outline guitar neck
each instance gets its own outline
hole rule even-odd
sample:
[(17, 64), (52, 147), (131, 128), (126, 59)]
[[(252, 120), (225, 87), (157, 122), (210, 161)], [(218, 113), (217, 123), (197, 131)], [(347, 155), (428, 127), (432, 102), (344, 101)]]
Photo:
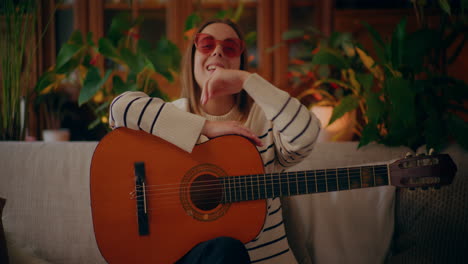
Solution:
[(389, 185), (388, 165), (376, 165), (372, 166), (353, 167), (333, 169), (301, 171), (237, 176), (219, 178), (224, 190), (224, 196), (223, 203), (228, 203), (262, 199), (307, 194), (348, 190)]

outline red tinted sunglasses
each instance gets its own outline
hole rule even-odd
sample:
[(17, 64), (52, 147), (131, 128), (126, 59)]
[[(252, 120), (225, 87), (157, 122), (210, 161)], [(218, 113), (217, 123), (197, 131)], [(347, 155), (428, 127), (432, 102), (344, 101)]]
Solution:
[(194, 42), (197, 50), (204, 54), (211, 53), (216, 47), (218, 43), (221, 45), (224, 54), (228, 57), (237, 57), (241, 55), (243, 51), (245, 46), (243, 41), (237, 38), (228, 38), (224, 40), (216, 40), (213, 35), (202, 33), (198, 33), (195, 37)]

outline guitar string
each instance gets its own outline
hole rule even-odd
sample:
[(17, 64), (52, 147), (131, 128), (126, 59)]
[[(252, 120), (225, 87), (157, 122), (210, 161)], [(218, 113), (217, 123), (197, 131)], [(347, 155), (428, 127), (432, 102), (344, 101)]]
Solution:
[[(157, 190), (145, 190), (146, 197), (158, 195), (178, 194), (180, 190), (184, 190), (189, 189), (193, 186), (194, 190), (191, 192), (203, 192), (218, 189), (209, 189), (214, 186), (219, 186), (223, 189), (224, 187), (230, 190), (238, 188), (242, 188), (246, 189), (250, 186), (253, 188), (263, 188), (266, 186), (284, 184), (291, 184), (308, 182), (312, 183), (322, 184), (326, 182), (330, 182), (330, 180), (323, 177), (315, 179), (315, 177), (310, 179), (303, 177), (298, 178), (298, 180), (284, 181), (284, 179), (269, 179), (265, 184), (265, 181), (258, 181), (253, 183), (250, 181), (251, 183), (242, 182), (238, 181), (224, 184), (218, 180), (216, 184), (203, 185), (199, 186), (187, 185), (182, 187), (168, 188)], [(360, 177), (360, 175), (354, 175), (350, 177), (332, 177), (333, 180), (338, 179), (337, 184), (339, 184), (339, 180), (344, 179), (349, 179), (350, 181), (354, 178)], [(375, 175), (376, 177), (387, 176), (387, 173), (376, 173)], [(134, 195), (136, 191), (129, 192), (134, 198), (138, 198), (143, 195)]]
[[(348, 174), (348, 170), (351, 173), (359, 173), (360, 175), (361, 169), (361, 168), (352, 167), (348, 168), (354, 170), (355, 171), (351, 171), (346, 168), (342, 169), (347, 171), (336, 171), (339, 169), (330, 169), (311, 171), (288, 172), (288, 174), (300, 173), (306, 175), (306, 176), (310, 176), (310, 174), (314, 173), (314, 175), (318, 173), (324, 173), (323, 175), (328, 172), (333, 173), (331, 170), (335, 170), (336, 173), (344, 173)], [(281, 174), (286, 174), (286, 172), (282, 172), (284, 173), (274, 173), (258, 174), (235, 176), (230, 176), (233, 177), (256, 176), (267, 177), (274, 175), (278, 176)], [(177, 185), (181, 183), (170, 183), (168, 184), (150, 185), (146, 185), (147, 189), (151, 187), (169, 185)], [(372, 170), (385, 169), (386, 172), (387, 170), (387, 165), (376, 165), (379, 167), (372, 168), (374, 169)], [(200, 183), (210, 182), (217, 181), (218, 179), (218, 178), (213, 180), (197, 181)], [(373, 167), (364, 167), (367, 168), (371, 168)]]
[[(189, 183), (179, 183), (156, 185), (149, 185), (153, 188), (148, 188), (148, 185), (146, 186), (145, 191), (147, 193), (152, 193), (156, 192), (161, 193), (165, 193), (165, 191), (171, 191), (175, 190), (178, 194), (178, 190), (192, 187), (194, 182)], [(311, 181), (309, 182), (317, 181), (320, 183), (326, 181), (337, 179), (337, 180), (346, 179), (351, 179), (353, 178), (362, 177), (361, 173), (354, 172), (347, 175), (342, 176), (336, 175), (337, 176), (328, 177), (325, 180), (325, 175), (305, 175), (297, 176), (297, 179), (304, 179), (304, 181)], [(257, 177), (257, 179), (251, 178), (249, 181), (245, 178), (242, 179), (243, 183), (246, 183), (247, 181), (254, 182), (258, 182), (262, 186), (270, 184), (276, 184), (270, 182), (282, 182), (285, 180), (269, 175), (258, 175), (262, 177)], [(198, 183), (215, 183), (213, 184), (207, 184), (199, 186), (200, 187), (223, 185), (222, 181), (219, 179), (213, 179), (215, 180), (210, 180), (195, 182)], [(236, 178), (236, 180), (232, 177), (226, 177), (223, 179), (233, 179), (227, 182), (223, 183), (226, 185), (235, 185), (240, 183), (240, 178)], [(374, 176), (378, 177), (387, 176), (387, 171), (383, 172), (376, 172), (370, 176)], [(158, 186), (168, 186), (171, 185), (176, 187), (164, 188), (158, 188)], [(293, 176), (292, 183), (296, 182)], [(137, 185), (136, 188), (141, 188), (141, 185)], [(134, 193), (136, 191), (132, 191), (130, 194)]]
[[(173, 195), (167, 195), (157, 198), (159, 197), (154, 197), (150, 199), (147, 199), (147, 201), (151, 201), (156, 200), (162, 201), (161, 205), (169, 204), (174, 203), (179, 204), (173, 199), (179, 197), (179, 192), (178, 192)], [(236, 192), (239, 194), (239, 198), (243, 198), (241, 196), (245, 198), (249, 197), (247, 200), (251, 200), (252, 195), (248, 192), (249, 190), (244, 189), (245, 191), (245, 195), (241, 195), (242, 191)], [(212, 189), (198, 190), (201, 192), (205, 192), (209, 190), (222, 190), (222, 188), (215, 188), (217, 189)], [(293, 195), (300, 193), (301, 189), (296, 189), (296, 192), (293, 191)], [(270, 192), (276, 194), (277, 191), (279, 191), (279, 188), (276, 188)], [(254, 196), (256, 197), (260, 197), (262, 193), (258, 193), (255, 191), (257, 195)], [(337, 186), (337, 189), (332, 191), (340, 191), (339, 186)], [(377, 187), (374, 182), (374, 186), (364, 186), (367, 187)], [(353, 189), (349, 185), (347, 190)], [(320, 191), (316, 189), (318, 188), (313, 188), (317, 191), (314, 192), (317, 193)], [(283, 192), (282, 191), (279, 196), (283, 196)], [(140, 201), (143, 199), (139, 199), (131, 198)], [(210, 203), (220, 203), (218, 202), (207, 202)], [(202, 196), (198, 199), (203, 200)], [(170, 199), (170, 201), (165, 201), (163, 200), (168, 200), (166, 199)], [(268, 195), (269, 191), (264, 194)], [(232, 195), (231, 195), (230, 199), (231, 201), (232, 199)], [(238, 199), (240, 200), (245, 200), (247, 199)], [(359, 188), (363, 188), (362, 186)], [(290, 193), (290, 189), (288, 192)], [(302, 189), (305, 190), (305, 188)]]

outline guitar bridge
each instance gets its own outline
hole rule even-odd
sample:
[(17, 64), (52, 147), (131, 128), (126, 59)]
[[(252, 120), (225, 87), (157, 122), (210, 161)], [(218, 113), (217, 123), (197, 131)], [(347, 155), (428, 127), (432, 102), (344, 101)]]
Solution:
[(145, 169), (144, 162), (135, 162), (134, 165), (135, 181), (136, 203), (137, 211), (138, 227), (138, 231), (140, 236), (149, 235), (148, 215), (147, 208), (147, 204), (145, 174)]

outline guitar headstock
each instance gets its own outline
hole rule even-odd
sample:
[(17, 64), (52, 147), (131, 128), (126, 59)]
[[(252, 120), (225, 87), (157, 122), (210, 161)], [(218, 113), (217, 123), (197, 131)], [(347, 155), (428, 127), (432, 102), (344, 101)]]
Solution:
[(457, 171), (457, 167), (456, 165), (448, 154), (423, 155), (414, 156), (407, 156), (406, 158), (398, 160), (389, 165), (389, 170), (391, 185), (399, 187), (413, 188), (417, 187), (421, 187), (425, 188), (430, 187), (439, 187), (445, 185), (451, 184)]

